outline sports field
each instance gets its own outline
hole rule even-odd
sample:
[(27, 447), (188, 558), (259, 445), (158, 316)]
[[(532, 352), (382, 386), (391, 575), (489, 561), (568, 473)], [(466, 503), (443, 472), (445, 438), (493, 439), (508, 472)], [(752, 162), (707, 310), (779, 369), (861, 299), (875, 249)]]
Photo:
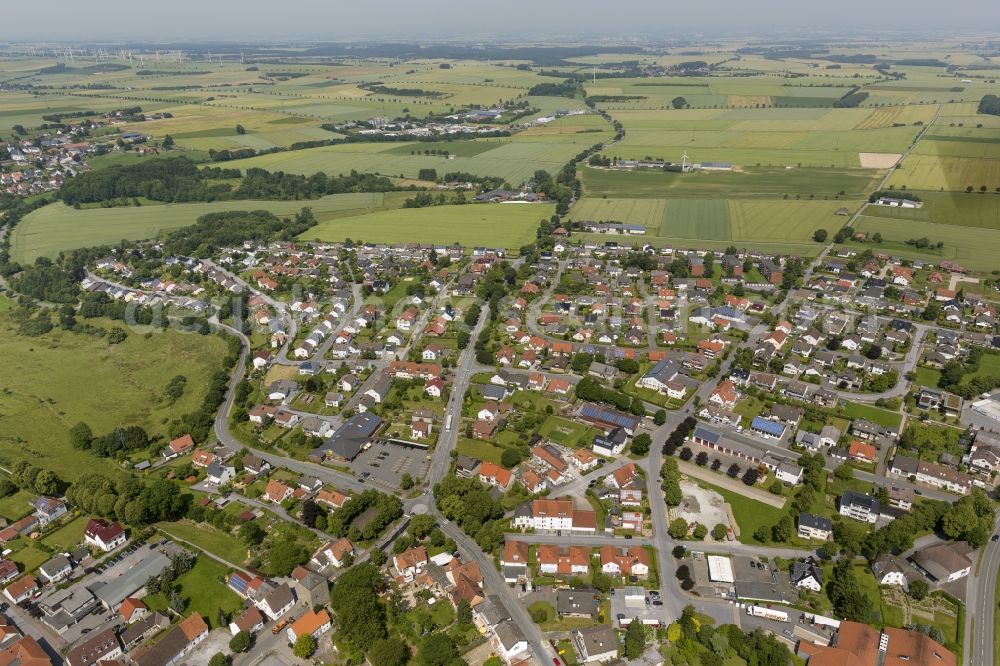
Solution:
[(314, 200), (282, 201), (255, 201), (251, 200), (153, 205), (131, 207), (76, 209), (57, 203), (43, 207), (26, 216), (14, 229), (12, 237), (14, 259), (22, 263), (29, 263), (39, 256), (53, 257), (61, 251), (83, 247), (116, 243), (122, 239), (137, 240), (156, 237), (162, 232), (193, 224), (199, 217), (208, 213), (232, 210), (268, 210), (278, 215), (291, 215), (306, 207), (311, 207), (319, 220), (341, 211), (375, 209), (382, 205), (384, 196), (380, 193), (354, 193), (329, 196)]
[(549, 219), (555, 207), (549, 204), (470, 204), (409, 209), (388, 210), (324, 221), (300, 236), (301, 240), (334, 242), (349, 239), (380, 243), (423, 243), (446, 244), (457, 243), (467, 246), (486, 246), (516, 249), (533, 241), (540, 220)]

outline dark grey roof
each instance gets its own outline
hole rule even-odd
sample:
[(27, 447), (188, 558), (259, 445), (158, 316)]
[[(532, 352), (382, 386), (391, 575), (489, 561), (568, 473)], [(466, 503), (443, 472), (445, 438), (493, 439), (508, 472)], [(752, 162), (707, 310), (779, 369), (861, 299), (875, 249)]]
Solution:
[(800, 513), (798, 520), (800, 526), (805, 526), (814, 529), (823, 530), (832, 531), (832, 521), (826, 517), (818, 516), (808, 513)]
[(313, 455), (323, 455), (328, 453), (340, 458), (351, 460), (357, 456), (363, 447), (382, 424), (382, 419), (369, 411), (352, 416), (331, 435), (321, 446), (314, 450)]
[(559, 614), (578, 614), (594, 616), (597, 612), (598, 606), (595, 593), (589, 590), (559, 589), (557, 593), (557, 610)]
[(845, 490), (840, 499), (841, 505), (854, 506), (863, 508), (870, 512), (875, 513), (879, 513), (880, 504), (877, 498), (868, 495), (849, 490)]

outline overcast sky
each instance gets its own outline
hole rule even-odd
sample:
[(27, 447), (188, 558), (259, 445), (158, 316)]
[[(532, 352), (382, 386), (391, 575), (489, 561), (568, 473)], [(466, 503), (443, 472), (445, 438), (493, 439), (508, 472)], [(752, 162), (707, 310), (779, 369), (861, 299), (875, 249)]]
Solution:
[(501, 2), (460, 2), (453, 0), (383, 0), (369, 3), (355, 0), (93, 0), (46, 0), (41, 12), (37, 3), (9, 0), (3, 3), (0, 40), (36, 39), (133, 41), (138, 40), (320, 39), (335, 40), (382, 37), (396, 39), (520, 37), (598, 35), (618, 38), (636, 35), (669, 37), (687, 33), (751, 32), (764, 35), (772, 31), (807, 30), (839, 32), (862, 29), (874, 30), (979, 31), (1000, 27), (1000, 3), (995, 0), (950, 0), (945, 6), (925, 0), (703, 0), (696, 2), (678, 0), (505, 0)]

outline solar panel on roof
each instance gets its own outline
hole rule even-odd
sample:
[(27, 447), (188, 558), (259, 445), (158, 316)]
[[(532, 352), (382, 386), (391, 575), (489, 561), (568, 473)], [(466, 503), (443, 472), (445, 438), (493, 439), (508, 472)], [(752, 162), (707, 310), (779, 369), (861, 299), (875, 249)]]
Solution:
[(636, 417), (612, 410), (602, 408), (588, 402), (581, 409), (581, 416), (598, 419), (608, 423), (628, 428), (633, 428), (637, 422)]
[(784, 432), (784, 427), (783, 425), (759, 416), (754, 418), (751, 425), (752, 429), (759, 430), (779, 438)]

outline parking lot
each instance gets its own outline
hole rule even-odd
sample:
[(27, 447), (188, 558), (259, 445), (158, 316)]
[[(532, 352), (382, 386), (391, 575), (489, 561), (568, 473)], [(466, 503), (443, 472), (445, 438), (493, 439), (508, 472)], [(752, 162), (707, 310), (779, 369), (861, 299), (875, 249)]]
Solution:
[(657, 623), (663, 626), (669, 624), (672, 620), (666, 606), (656, 602), (660, 601), (660, 594), (658, 590), (650, 591), (642, 597), (636, 597), (626, 593), (627, 588), (620, 588), (614, 590), (610, 597), (611, 605), (611, 614), (614, 619), (615, 626), (622, 627), (621, 621), (626, 618), (649, 624)]
[(429, 449), (404, 445), (388, 440), (378, 440), (358, 455), (351, 464), (351, 468), (359, 478), (364, 477), (364, 482), (394, 490), (398, 489), (403, 474), (408, 474), (415, 480), (423, 479), (426, 475), (430, 462), (426, 459), (430, 454)]
[[(81, 585), (94, 590), (96, 584), (109, 582), (134, 566), (148, 551), (149, 546), (145, 545), (128, 544), (123, 548), (115, 551), (99, 563), (99, 565), (88, 570), (84, 576), (76, 580), (72, 585)], [(122, 624), (121, 618), (117, 613), (107, 611), (99, 604), (95, 610), (81, 619), (76, 623), (66, 627), (60, 637), (66, 644), (71, 646), (88, 638), (91, 634), (99, 632), (109, 627)]]

